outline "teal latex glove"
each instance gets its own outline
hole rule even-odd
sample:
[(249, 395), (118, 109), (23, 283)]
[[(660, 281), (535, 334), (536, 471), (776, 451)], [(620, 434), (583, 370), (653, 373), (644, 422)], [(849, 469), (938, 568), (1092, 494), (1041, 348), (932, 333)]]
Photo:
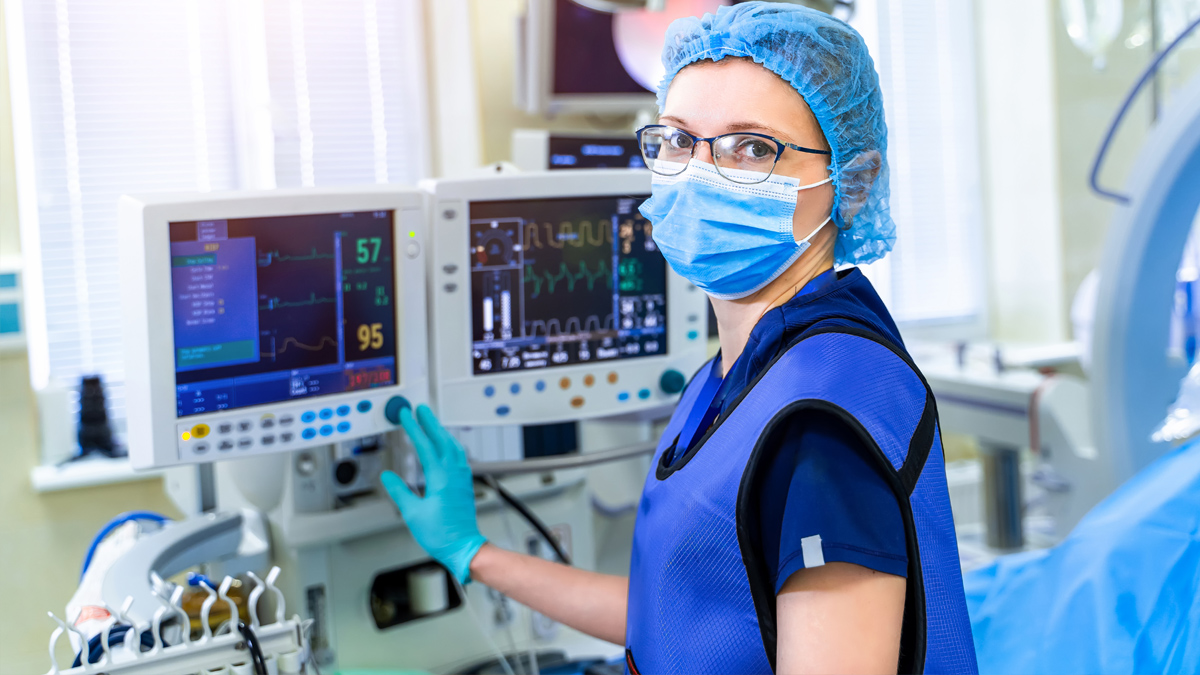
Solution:
[(391, 471), (383, 472), (382, 482), (391, 499), (395, 502), (414, 538), (432, 557), (447, 568), (462, 583), (469, 581), (469, 564), (486, 540), (478, 531), (472, 475), (463, 448), (445, 429), (426, 405), (417, 407), (416, 419), (408, 408), (400, 411), (400, 422), (415, 447), (424, 471), (426, 484), (424, 497), (416, 496), (401, 478)]

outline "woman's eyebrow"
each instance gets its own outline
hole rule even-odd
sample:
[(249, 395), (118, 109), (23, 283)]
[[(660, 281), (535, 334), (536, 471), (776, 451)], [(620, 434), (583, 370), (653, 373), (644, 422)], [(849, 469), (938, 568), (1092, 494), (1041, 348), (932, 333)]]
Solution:
[[(782, 138), (787, 139), (791, 135), (760, 122), (754, 121), (739, 121), (725, 125), (725, 133), (730, 133), (744, 131), (757, 131)], [(673, 126), (686, 130), (689, 127), (687, 121), (681, 118), (667, 115), (659, 117), (659, 123), (669, 123)]]
[(658, 121), (661, 123), (667, 122), (671, 123), (671, 126), (675, 126), (681, 128), (686, 128), (687, 122), (680, 118), (668, 115), (660, 116)]
[(743, 122), (736, 122), (726, 125), (726, 129), (731, 132), (742, 131), (760, 131), (772, 135), (783, 137), (789, 137), (787, 133), (760, 122), (747, 121)]

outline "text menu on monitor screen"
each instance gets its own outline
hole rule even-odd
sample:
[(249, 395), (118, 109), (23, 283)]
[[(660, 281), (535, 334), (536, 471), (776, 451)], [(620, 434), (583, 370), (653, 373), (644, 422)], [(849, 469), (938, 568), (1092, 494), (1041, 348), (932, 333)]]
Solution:
[(469, 251), (471, 270), (473, 372), (478, 375), (666, 354), (666, 263), (652, 240), (652, 226), (636, 209), (647, 196), (631, 196), (471, 202), (470, 209)]
[(181, 222), (170, 222), (170, 236), (177, 407), (178, 417), (396, 384), (396, 353), (394, 219), (392, 211), (380, 211)]

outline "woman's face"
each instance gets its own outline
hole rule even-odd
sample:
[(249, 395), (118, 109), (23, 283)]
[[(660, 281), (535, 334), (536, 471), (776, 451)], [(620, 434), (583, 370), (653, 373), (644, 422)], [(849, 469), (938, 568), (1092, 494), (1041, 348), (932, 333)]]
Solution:
[[(733, 132), (752, 132), (765, 134), (806, 148), (829, 150), (826, 140), (807, 104), (791, 86), (772, 72), (748, 59), (726, 58), (718, 62), (702, 61), (683, 68), (672, 80), (660, 121), (700, 137), (710, 137)], [(792, 230), (797, 240), (808, 236), (831, 214), (834, 198), (834, 187), (828, 184), (798, 192)], [(785, 149), (773, 173), (798, 179), (801, 185), (816, 183), (828, 177), (829, 156), (806, 153)], [(713, 163), (708, 143), (704, 143), (695, 150), (694, 160)]]

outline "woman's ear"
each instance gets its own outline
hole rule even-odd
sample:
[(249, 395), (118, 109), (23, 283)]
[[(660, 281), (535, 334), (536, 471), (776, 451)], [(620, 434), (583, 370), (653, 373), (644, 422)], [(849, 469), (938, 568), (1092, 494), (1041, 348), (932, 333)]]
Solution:
[(841, 202), (838, 206), (840, 214), (847, 228), (851, 226), (853, 219), (865, 204), (882, 169), (882, 154), (877, 150), (870, 150), (858, 154), (841, 168)]

